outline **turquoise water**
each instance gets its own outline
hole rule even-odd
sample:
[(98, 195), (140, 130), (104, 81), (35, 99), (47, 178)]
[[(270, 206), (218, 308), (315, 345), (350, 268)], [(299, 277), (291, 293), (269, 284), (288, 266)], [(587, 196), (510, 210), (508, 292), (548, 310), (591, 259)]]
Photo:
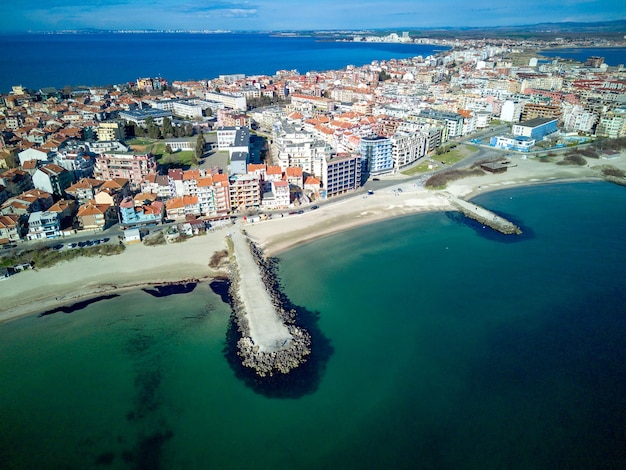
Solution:
[(626, 188), (603, 183), (576, 183), (522, 188), (483, 195), (475, 201), (521, 222), (526, 235), (508, 239), (446, 213), (421, 214), (368, 226), (303, 245), (281, 256), (279, 272), (286, 292), (293, 302), (319, 314), (318, 328), (333, 346), (313, 387), (293, 398), (271, 398), (256, 392), (236, 376), (223, 354), (230, 309), (203, 283), (189, 294), (155, 298), (143, 292), (128, 293), (72, 313), (26, 318), (0, 326), (0, 461), (7, 468), (594, 468), (622, 468), (626, 459), (626, 332), (624, 276), (626, 257)]

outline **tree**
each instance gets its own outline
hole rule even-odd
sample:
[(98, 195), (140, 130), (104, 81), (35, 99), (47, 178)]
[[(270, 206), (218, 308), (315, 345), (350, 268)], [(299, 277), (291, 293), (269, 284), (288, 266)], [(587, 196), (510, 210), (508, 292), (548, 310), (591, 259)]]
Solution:
[(213, 114), (213, 112), (211, 108), (206, 108), (204, 113), (206, 117), (211, 117)]
[(170, 144), (166, 144), (165, 148), (165, 152), (168, 154), (172, 154), (173, 152), (172, 148), (171, 148)]
[(197, 140), (196, 145), (194, 156), (194, 164), (198, 164), (204, 153), (204, 151), (206, 144), (203, 133), (199, 132)]
[(163, 137), (168, 138), (173, 136), (174, 134), (174, 129), (171, 123), (171, 121), (168, 117), (164, 117), (163, 119), (162, 132)]

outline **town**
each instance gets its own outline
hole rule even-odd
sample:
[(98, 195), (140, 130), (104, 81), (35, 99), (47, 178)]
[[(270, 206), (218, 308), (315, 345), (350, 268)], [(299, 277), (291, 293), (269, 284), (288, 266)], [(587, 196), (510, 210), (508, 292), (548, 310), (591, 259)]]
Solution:
[[(438, 157), (462, 141), (493, 150), (493, 155), (527, 155), (584, 144), (600, 138), (626, 137), (626, 82), (624, 66), (608, 66), (602, 57), (591, 56), (584, 62), (542, 58), (539, 51), (555, 42), (500, 40), (458, 40), (441, 42), (451, 49), (426, 57), (383, 61), (324, 72), (277, 71), (273, 76), (226, 75), (191, 83), (154, 77), (109, 87), (42, 88), (34, 91), (18, 84), (0, 98), (0, 247), (14, 248), (27, 241), (58, 240), (79, 234), (91, 235), (96, 242), (106, 241), (101, 232), (117, 225), (126, 242), (139, 241), (146, 228), (168, 222), (176, 233), (194, 234), (229, 223), (234, 214), (254, 220), (272, 216), (272, 211), (297, 212), (336, 197), (355, 192), (367, 182), (402, 172), (432, 172), (445, 164)], [(393, 42), (422, 41), (403, 32), (382, 39)], [(373, 39), (354, 37), (354, 41)]]

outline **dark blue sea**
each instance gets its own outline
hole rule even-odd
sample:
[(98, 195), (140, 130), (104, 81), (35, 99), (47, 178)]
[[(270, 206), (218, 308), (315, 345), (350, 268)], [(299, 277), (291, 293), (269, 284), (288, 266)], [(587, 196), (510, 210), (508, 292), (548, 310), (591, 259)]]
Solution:
[(126, 293), (74, 312), (24, 318), (0, 325), (0, 467), (11, 469), (109, 468), (114, 469), (560, 469), (623, 469), (626, 461), (626, 211), (626, 188), (602, 182), (531, 186), (488, 193), (475, 201), (516, 221), (524, 230), (522, 237), (503, 237), (454, 213), (439, 212), (418, 214), (361, 227), (300, 246), (281, 255), (278, 269), (284, 290), (315, 332), (311, 365), (305, 374), (268, 392), (242, 380), (225, 355), (230, 308), (204, 283), (188, 294), (157, 298), (140, 291)]
[(100, 34), (28, 34), (0, 35), (0, 49), (2, 53), (2, 66), (0, 70), (0, 92), (8, 92), (13, 84), (33, 89), (48, 86), (60, 88), (67, 85), (106, 85), (133, 81), (140, 77), (164, 77), (169, 81), (210, 79), (222, 74), (273, 74), (278, 70), (297, 70), (301, 73), (339, 69), (351, 65), (360, 66), (375, 60), (426, 56), (448, 49), (444, 46), (405, 44), (335, 42), (317, 40), (312, 37), (279, 37), (266, 34), (201, 34), (171, 33), (133, 34), (104, 33)]
[(626, 48), (622, 47), (601, 47), (599, 48), (569, 48), (544, 50), (540, 51), (540, 54), (547, 57), (562, 58), (569, 59), (584, 63), (588, 57), (595, 56), (605, 57), (605, 63), (611, 66), (617, 66), (621, 64), (626, 64)]

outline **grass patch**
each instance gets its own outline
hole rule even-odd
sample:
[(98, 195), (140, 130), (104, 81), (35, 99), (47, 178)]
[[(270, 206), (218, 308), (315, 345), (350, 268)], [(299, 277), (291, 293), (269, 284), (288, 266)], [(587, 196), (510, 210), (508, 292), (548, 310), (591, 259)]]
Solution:
[(44, 248), (24, 251), (16, 255), (0, 259), (0, 266), (5, 267), (11, 267), (20, 264), (26, 263), (30, 264), (35, 268), (44, 268), (53, 266), (59, 263), (72, 260), (81, 257), (110, 256), (119, 254), (124, 251), (125, 247), (119, 244), (103, 244), (98, 246), (61, 250), (54, 250), (50, 248)]
[(401, 174), (409, 176), (426, 172), (431, 171), (431, 168), (429, 168), (430, 163), (426, 162), (424, 162), (412, 167), (405, 170), (401, 172)]

